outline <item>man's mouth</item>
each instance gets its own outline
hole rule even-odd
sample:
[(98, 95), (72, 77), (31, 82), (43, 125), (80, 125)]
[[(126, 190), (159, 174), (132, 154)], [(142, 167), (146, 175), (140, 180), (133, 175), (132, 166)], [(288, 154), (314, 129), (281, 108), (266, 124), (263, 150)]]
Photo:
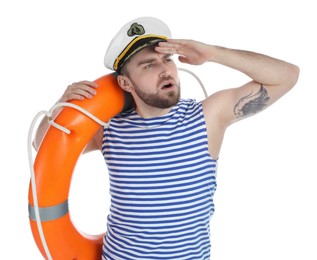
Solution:
[(166, 83), (168, 84), (164, 84), (162, 88), (163, 89), (168, 89), (174, 86), (173, 85), (172, 83)]

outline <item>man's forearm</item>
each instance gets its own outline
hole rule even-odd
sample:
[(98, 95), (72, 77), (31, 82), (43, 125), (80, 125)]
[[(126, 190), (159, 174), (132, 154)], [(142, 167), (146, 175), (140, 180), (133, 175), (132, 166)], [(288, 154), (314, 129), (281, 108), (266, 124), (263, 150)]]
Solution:
[(255, 81), (259, 82), (265, 85), (293, 85), (297, 80), (298, 71), (298, 67), (290, 63), (265, 55), (258, 53), (248, 51), (232, 49), (222, 47), (218, 46), (209, 46), (214, 49), (210, 52), (214, 54), (212, 55), (209, 61), (218, 63), (223, 65), (240, 71), (248, 76)]

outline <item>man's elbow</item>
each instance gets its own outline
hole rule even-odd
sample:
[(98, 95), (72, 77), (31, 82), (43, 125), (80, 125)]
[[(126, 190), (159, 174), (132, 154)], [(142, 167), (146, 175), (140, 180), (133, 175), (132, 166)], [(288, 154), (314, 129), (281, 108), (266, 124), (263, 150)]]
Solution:
[(296, 84), (298, 80), (300, 72), (300, 68), (297, 65), (291, 64), (288, 75), (289, 75), (288, 79), (290, 87), (291, 88), (293, 88)]

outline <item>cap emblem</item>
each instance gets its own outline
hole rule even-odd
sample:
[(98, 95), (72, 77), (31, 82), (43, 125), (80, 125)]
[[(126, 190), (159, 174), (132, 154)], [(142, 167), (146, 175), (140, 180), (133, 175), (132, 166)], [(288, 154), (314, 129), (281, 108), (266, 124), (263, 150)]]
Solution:
[(143, 26), (142, 25), (135, 22), (131, 25), (129, 30), (127, 31), (127, 35), (130, 37), (137, 35), (143, 35), (145, 32), (145, 30)]

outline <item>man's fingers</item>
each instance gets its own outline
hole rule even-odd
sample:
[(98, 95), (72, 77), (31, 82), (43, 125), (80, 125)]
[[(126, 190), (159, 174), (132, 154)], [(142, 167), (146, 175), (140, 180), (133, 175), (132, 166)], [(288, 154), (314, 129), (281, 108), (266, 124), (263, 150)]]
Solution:
[(76, 82), (68, 86), (62, 98), (63, 101), (67, 101), (75, 99), (78, 100), (82, 100), (85, 98), (91, 99), (97, 93), (96, 88), (99, 86), (94, 82), (86, 81), (82, 81), (80, 82)]

